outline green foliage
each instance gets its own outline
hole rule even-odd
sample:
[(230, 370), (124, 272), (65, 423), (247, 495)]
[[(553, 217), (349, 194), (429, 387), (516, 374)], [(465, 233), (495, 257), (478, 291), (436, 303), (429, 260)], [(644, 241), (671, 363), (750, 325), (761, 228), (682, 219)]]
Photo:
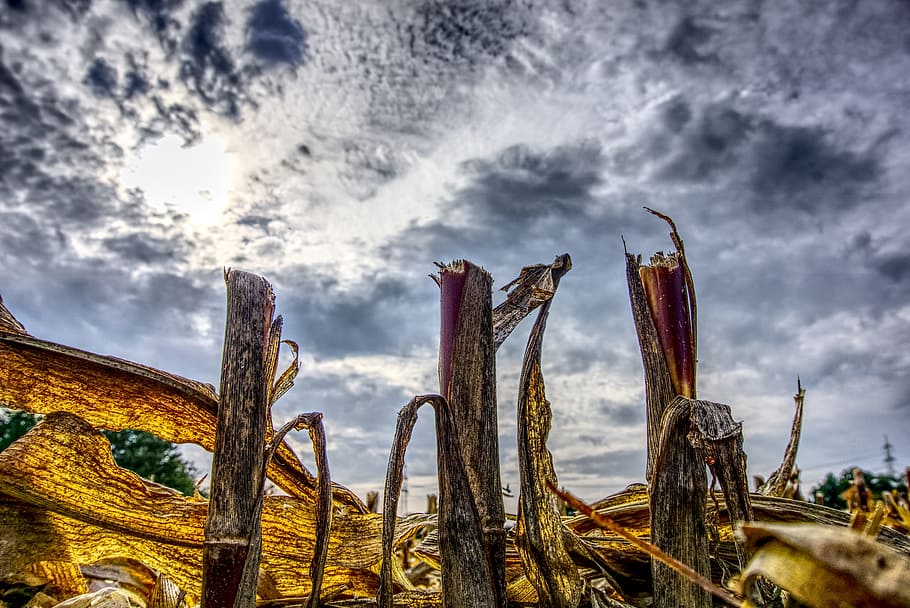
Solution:
[[(197, 473), (193, 466), (180, 457), (177, 446), (146, 432), (129, 430), (115, 432), (111, 431), (102, 431), (110, 442), (114, 458), (118, 465), (154, 482), (177, 490), (186, 495), (192, 495), (194, 486), (193, 478)], [(38, 422), (39, 417), (24, 411), (0, 411), (0, 452), (24, 434)]]
[[(813, 500), (817, 492), (821, 492), (824, 498), (824, 506), (840, 509), (846, 509), (847, 505), (841, 494), (853, 484), (853, 467), (845, 469), (837, 478), (833, 473), (829, 473), (822, 484), (811, 489), (809, 497)], [(875, 474), (867, 470), (863, 470), (866, 487), (872, 492), (874, 499), (879, 500), (883, 491), (890, 492), (893, 488), (903, 492), (907, 491), (906, 483), (899, 478)]]
[(17, 410), (9, 411), (4, 411), (0, 410), (0, 451), (4, 450), (17, 439), (23, 435), (37, 423), (37, 417), (27, 412)]

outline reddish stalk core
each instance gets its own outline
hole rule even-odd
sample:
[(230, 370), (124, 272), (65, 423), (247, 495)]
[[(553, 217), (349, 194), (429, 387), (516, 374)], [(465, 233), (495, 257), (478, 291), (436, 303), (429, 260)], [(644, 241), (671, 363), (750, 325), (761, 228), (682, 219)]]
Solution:
[(441, 294), (441, 316), (439, 374), (441, 392), (448, 400), (449, 396), (449, 386), (452, 375), (452, 366), (459, 313), (464, 292), (464, 288), (468, 272), (468, 265), (463, 261), (457, 261), (440, 269), (438, 280)]
[(666, 359), (673, 387), (677, 394), (691, 399), (695, 399), (695, 362), (694, 339), (688, 291), (685, 278), (685, 272), (678, 253), (667, 255), (659, 253), (652, 257), (650, 266), (642, 266), (639, 271), (651, 316), (658, 334), (659, 343)]

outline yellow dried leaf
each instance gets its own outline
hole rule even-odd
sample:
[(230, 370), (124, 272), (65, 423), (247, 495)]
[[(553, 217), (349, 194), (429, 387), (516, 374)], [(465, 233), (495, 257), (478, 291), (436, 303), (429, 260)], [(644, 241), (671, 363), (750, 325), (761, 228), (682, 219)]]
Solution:
[[(115, 465), (107, 439), (78, 416), (55, 412), (0, 454), (0, 521), (9, 532), (0, 547), (0, 569), (21, 568), (31, 562), (53, 560), (84, 564), (115, 556), (135, 558), (172, 579), (187, 594), (191, 604), (200, 597), (202, 550), (207, 504), (145, 480)], [(282, 496), (269, 496), (264, 499), (262, 518), (263, 551), (261, 565), (283, 597), (307, 595), (311, 586), (307, 574), (315, 543), (315, 515), (313, 505), (305, 500)], [(374, 571), (380, 559), (380, 515), (338, 512), (334, 516), (324, 580), (324, 589), (343, 587), (351, 594), (375, 594), (379, 580)], [(411, 531), (402, 526), (396, 532), (396, 538), (406, 537)]]
[(747, 596), (761, 575), (789, 592), (803, 604), (814, 607), (831, 607), (910, 608), (910, 559), (862, 534), (852, 530), (812, 524), (786, 524), (752, 523), (743, 525), (739, 531), (747, 545), (756, 553), (741, 574), (741, 585)]
[[(162, 439), (176, 443), (195, 443), (210, 451), (214, 449), (218, 399), (212, 386), (121, 359), (96, 354), (34, 338), (24, 333), (10, 331), (10, 323), (0, 325), (0, 405), (39, 414), (70, 412), (83, 418), (95, 427), (117, 430), (130, 429), (149, 432)], [(290, 494), (316, 500), (316, 483), (287, 444), (282, 442), (269, 465), (267, 474), (276, 484)], [(360, 499), (346, 488), (334, 486), (334, 502), (360, 512), (367, 512)], [(289, 382), (285, 377), (281, 389)]]
[(87, 583), (78, 566), (69, 562), (57, 561), (41, 561), (31, 564), (28, 570), (32, 573), (53, 584), (65, 596), (84, 594), (88, 592)]
[[(518, 450), (521, 490), (519, 498), (519, 511), (515, 534), (515, 544), (527, 577), (535, 588), (541, 605), (551, 608), (576, 608), (581, 599), (584, 584), (570, 553), (572, 534), (562, 522), (557, 499), (547, 489), (547, 483), (556, 484), (556, 476), (551, 455), (546, 445), (551, 426), (552, 411), (546, 396), (541, 367), (542, 342), (550, 305), (549, 300), (542, 307), (531, 333), (526, 350), (519, 387), (518, 408)], [(552, 290), (557, 288), (561, 274), (555, 274)]]

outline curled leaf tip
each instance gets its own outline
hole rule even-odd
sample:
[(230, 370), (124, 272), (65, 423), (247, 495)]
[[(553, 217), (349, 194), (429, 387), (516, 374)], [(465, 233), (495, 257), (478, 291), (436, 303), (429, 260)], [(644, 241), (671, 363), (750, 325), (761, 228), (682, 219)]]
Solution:
[(0, 331), (6, 331), (12, 333), (27, 335), (27, 332), (24, 327), (12, 314), (3, 303), (2, 295), (0, 295)]

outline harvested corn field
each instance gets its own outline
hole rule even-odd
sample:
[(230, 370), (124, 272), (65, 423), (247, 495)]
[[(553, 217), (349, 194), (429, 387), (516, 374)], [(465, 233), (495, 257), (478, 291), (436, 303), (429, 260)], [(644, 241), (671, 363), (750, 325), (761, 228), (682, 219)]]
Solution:
[[(735, 420), (735, 406), (703, 399), (696, 394), (697, 312), (694, 274), (687, 263), (683, 241), (670, 217), (648, 210), (671, 227), (672, 254), (656, 253), (644, 267), (637, 255), (626, 253), (629, 296), (643, 363), (647, 417), (647, 479), (588, 506), (560, 486), (547, 444), (553, 411), (545, 393), (544, 334), (560, 281), (573, 267), (569, 254), (521, 270), (500, 306), (492, 306), (492, 277), (482, 268), (462, 259), (438, 267), (441, 310), (438, 391), (416, 396), (401, 409), (390, 452), (381, 514), (372, 513), (359, 497), (331, 478), (321, 414), (309, 411), (276, 428), (270, 407), (292, 387), (299, 366), (297, 343), (284, 338), (272, 287), (263, 277), (232, 269), (225, 271), (228, 303), (220, 389), (135, 363), (86, 352), (31, 336), (8, 309), (0, 305), (0, 404), (44, 416), (42, 422), (0, 454), (0, 584), (6, 605), (180, 607), (337, 606), (506, 608), (509, 604), (559, 608), (633, 606), (910, 606), (910, 519), (906, 505), (878, 503), (852, 514), (783, 497), (796, 462), (806, 391), (799, 385), (789, 443), (781, 465), (755, 493), (747, 487), (742, 424)], [(116, 466), (101, 428), (144, 430), (173, 443), (195, 443), (214, 453), (210, 496), (187, 497)], [(520, 480), (518, 514), (504, 513), (496, 437), (495, 353), (523, 319), (535, 315), (524, 358), (517, 398)], [(435, 418), (439, 496), (437, 512), (397, 517), (405, 452), (418, 414)], [(318, 468), (309, 472), (285, 440), (288, 432), (305, 430), (309, 433)], [(293, 364), (279, 371), (282, 344), (294, 354)], [(267, 478), (287, 495), (266, 495)]]

